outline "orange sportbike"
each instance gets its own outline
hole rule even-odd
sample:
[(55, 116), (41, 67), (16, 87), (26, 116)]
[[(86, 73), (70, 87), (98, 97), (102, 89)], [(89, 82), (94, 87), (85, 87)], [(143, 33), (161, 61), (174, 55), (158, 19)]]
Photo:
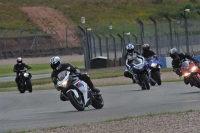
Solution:
[(188, 80), (191, 85), (191, 86), (195, 86), (199, 88), (200, 88), (200, 69), (196, 66), (194, 62), (187, 60), (186, 60), (182, 62), (181, 71), (182, 72), (182, 76), (183, 76)]

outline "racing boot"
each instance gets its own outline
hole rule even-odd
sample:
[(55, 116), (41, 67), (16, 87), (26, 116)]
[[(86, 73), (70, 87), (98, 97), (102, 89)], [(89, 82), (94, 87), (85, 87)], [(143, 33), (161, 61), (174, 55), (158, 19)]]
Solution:
[(88, 80), (87, 83), (90, 89), (94, 92), (99, 93), (101, 91), (99, 89), (95, 88), (91, 80)]
[(94, 87), (90, 89), (93, 90), (91, 91), (98, 93), (100, 92), (100, 90)]
[(184, 76), (184, 82), (187, 86), (189, 83), (189, 82)]

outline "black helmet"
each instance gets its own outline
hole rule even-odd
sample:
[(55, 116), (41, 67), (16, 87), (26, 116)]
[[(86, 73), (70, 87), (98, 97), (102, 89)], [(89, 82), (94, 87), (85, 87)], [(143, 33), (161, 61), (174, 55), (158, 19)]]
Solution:
[(179, 53), (178, 52), (176, 48), (172, 48), (171, 50), (170, 48), (169, 54), (172, 59), (175, 59)]
[(61, 61), (59, 57), (57, 56), (55, 56), (51, 58), (50, 61), (50, 65), (53, 70), (59, 70), (61, 67)]
[(128, 54), (133, 54), (134, 50), (134, 46), (132, 44), (128, 44), (126, 47), (126, 50)]
[(20, 66), (21, 65), (23, 61), (21, 57), (19, 57), (17, 58), (17, 62)]
[(150, 47), (149, 44), (144, 44), (142, 47), (143, 51), (145, 52), (149, 51)]

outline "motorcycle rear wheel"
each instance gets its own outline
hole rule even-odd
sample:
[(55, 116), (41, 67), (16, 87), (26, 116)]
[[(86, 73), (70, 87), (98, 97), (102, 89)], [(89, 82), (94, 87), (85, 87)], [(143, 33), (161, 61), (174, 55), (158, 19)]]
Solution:
[(93, 98), (92, 105), (95, 109), (101, 109), (104, 105), (104, 101), (101, 95), (97, 96), (96, 96), (94, 100)]
[(150, 87), (147, 76), (146, 75), (142, 75), (141, 79), (142, 78), (143, 85), (144, 84), (146, 89), (149, 90), (150, 88)]
[(79, 95), (79, 99), (77, 98), (76, 97), (73, 92), (71, 92), (71, 91), (67, 93), (67, 96), (72, 105), (79, 111), (83, 111), (85, 109), (85, 105), (83, 101), (83, 99), (81, 95)]

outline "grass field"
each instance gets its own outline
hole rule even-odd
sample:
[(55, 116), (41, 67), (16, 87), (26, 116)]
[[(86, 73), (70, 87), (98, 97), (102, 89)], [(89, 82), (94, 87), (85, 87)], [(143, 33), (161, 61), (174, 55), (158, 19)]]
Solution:
[(189, 0), (186, 3), (185, 0), (178, 0), (180, 1), (172, 0), (164, 0), (162, 3), (156, 4), (156, 0), (143, 0), (139, 1), (131, 0), (122, 1), (108, 0), (75, 0), (77, 1), (71, 0), (61, 0), (57, 1), (47, 0), (33, 0), (35, 1), (29, 0), (10, 0), (8, 1), (0, 0), (0, 13), (1, 11), (0, 19), (1, 23), (0, 24), (0, 33), (4, 31), (4, 29), (13, 30), (17, 30), (24, 29), (25, 31), (29, 30), (33, 30), (38, 27), (41, 31), (41, 28), (36, 25), (28, 18), (26, 14), (21, 11), (20, 7), (37, 6), (47, 6), (62, 11), (65, 15), (67, 17), (71, 19), (75, 25), (81, 24), (80, 18), (84, 16), (86, 19), (85, 27), (89, 26), (94, 25), (98, 23), (99, 28), (103, 25), (108, 25), (112, 22), (113, 24), (120, 25), (124, 22), (129, 24), (136, 23), (135, 19), (138, 18), (145, 21), (149, 23), (149, 18), (150, 16), (157, 19), (162, 19), (164, 14), (168, 14), (168, 16), (175, 19), (179, 13), (184, 11), (185, 8), (190, 8), (191, 12), (190, 13), (190, 17), (198, 18), (196, 11), (200, 7), (198, 4), (200, 3), (196, 0)]
[[(44, 74), (51, 73), (52, 71), (52, 70), (49, 64), (29, 64), (30, 68), (31, 67), (33, 68), (27, 71), (30, 72), (32, 75), (37, 74)], [(3, 65), (1, 66), (0, 67), (0, 71), (1, 69), (0, 76), (1, 77), (9, 76), (13, 76), (15, 75), (15, 71), (14, 73), (13, 70), (14, 65)], [(69, 62), (73, 65), (78, 67), (79, 68), (84, 68), (84, 62)]]

